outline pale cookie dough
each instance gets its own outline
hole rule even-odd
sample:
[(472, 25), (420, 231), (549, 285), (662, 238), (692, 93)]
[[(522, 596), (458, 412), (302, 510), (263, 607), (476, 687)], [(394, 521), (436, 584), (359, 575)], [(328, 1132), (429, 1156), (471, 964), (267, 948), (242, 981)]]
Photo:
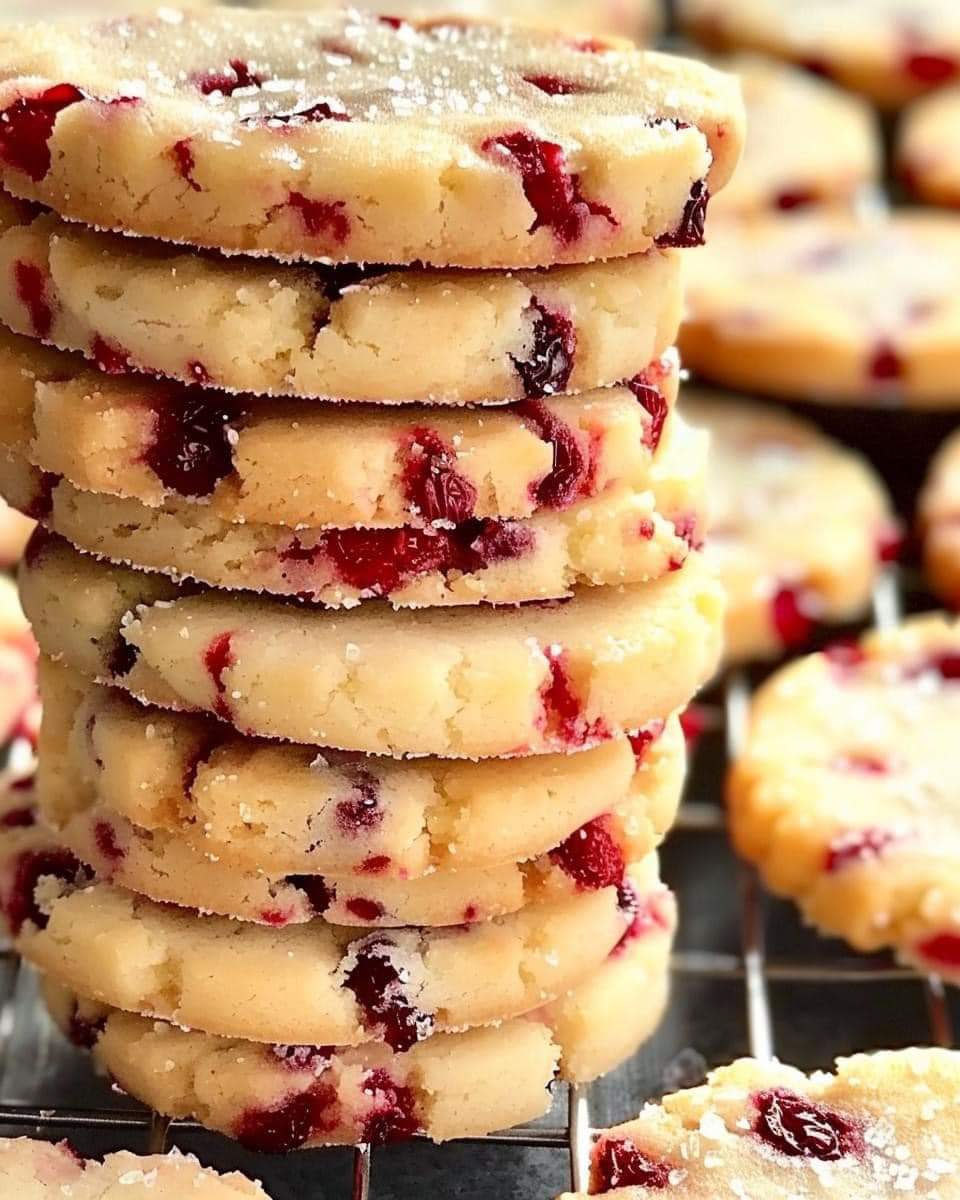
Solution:
[(396, 611), (371, 604), (346, 613), (331, 613), (290, 602), (240, 598), (224, 593), (189, 594), (164, 577), (103, 565), (58, 540), (35, 535), (21, 568), (21, 595), (41, 649), (89, 677), (116, 683), (143, 701), (170, 708), (211, 711), (245, 733), (379, 754), (432, 754), (454, 758), (497, 757), (571, 750), (606, 740), (619, 729), (634, 729), (683, 707), (714, 670), (719, 656), (724, 593), (698, 555), (691, 555), (682, 569), (650, 584), (580, 591), (571, 601), (506, 609)]
[(372, 863), (382, 879), (414, 880), (454, 870), (479, 872), (541, 857), (610, 812), (623, 825), (635, 858), (644, 857), (659, 845), (675, 818), (683, 783), (686, 755), (682, 728), (676, 716), (578, 753), (475, 763), (435, 759), (393, 761), (240, 738), (215, 721), (143, 708), (120, 691), (93, 686), (61, 664), (40, 660), (41, 684), (45, 697), (38, 786), (47, 819), (58, 829), (98, 804), (141, 829), (170, 833), (180, 842), (235, 869), (281, 875), (368, 875)]
[(932, 408), (957, 406), (960, 368), (960, 295), (955, 284), (960, 268), (960, 215), (909, 210), (863, 222), (837, 214), (774, 215), (747, 224), (719, 222), (707, 248), (691, 258), (688, 282), (688, 319), (681, 332), (680, 345), (685, 365), (711, 381), (764, 394), (827, 402), (904, 404)]
[(689, 31), (713, 48), (748, 48), (788, 59), (857, 91), (884, 108), (895, 109), (921, 94), (960, 76), (960, 10), (952, 0), (813, 0), (678, 0), (680, 19)]
[(866, 612), (883, 562), (897, 550), (897, 527), (882, 483), (865, 460), (820, 433), (816, 427), (785, 412), (691, 389), (684, 393), (684, 409), (693, 421), (709, 431), (711, 440), (707, 555), (718, 571), (727, 594), (725, 660), (736, 663), (775, 657), (808, 644), (817, 622), (849, 622)]
[(472, 520), (449, 528), (329, 529), (226, 522), (201, 505), (171, 499), (161, 507), (147, 507), (138, 501), (83, 491), (32, 466), (13, 451), (0, 452), (0, 489), (5, 499), (78, 547), (103, 559), (217, 587), (298, 598), (332, 608), (351, 608), (366, 599), (386, 598), (396, 607), (434, 607), (558, 599), (570, 596), (575, 587), (641, 583), (677, 570), (703, 538), (707, 436), (676, 420), (672, 439), (651, 468), (647, 491), (616, 485), (563, 511), (543, 511), (524, 521)]
[(960, 983), (960, 824), (957, 807), (960, 779), (955, 743), (960, 713), (960, 626), (936, 614), (909, 619), (896, 631), (868, 635), (860, 644), (843, 645), (785, 668), (760, 690), (755, 701), (743, 754), (733, 771), (728, 789), (732, 836), (739, 851), (758, 867), (772, 891), (796, 900), (806, 918), (821, 930), (842, 937), (861, 952), (890, 947), (902, 961)]
[(918, 1048), (858, 1055), (837, 1061), (835, 1074), (820, 1072), (808, 1076), (789, 1066), (743, 1059), (713, 1071), (704, 1086), (667, 1096), (658, 1104), (647, 1104), (637, 1120), (601, 1134), (593, 1150), (589, 1194), (641, 1200), (659, 1192), (681, 1200), (713, 1200), (722, 1195), (784, 1200), (827, 1194), (836, 1200), (878, 1200), (909, 1195), (945, 1200), (956, 1196), (960, 1153), (960, 1054), (950, 1050)]
[(625, 42), (443, 18), (417, 24), (353, 11), (294, 15), (218, 10), (209, 13), (147, 17), (79, 29), (62, 24), (8, 31), (0, 42), (0, 178), (8, 190), (90, 225), (224, 249), (335, 261), (519, 267), (617, 257), (659, 246), (699, 245), (709, 194), (721, 190), (735, 167), (742, 141), (743, 106), (735, 80), (693, 61), (633, 50)]
[(672, 350), (625, 384), (576, 396), (550, 397), (485, 410), (324, 405), (302, 401), (255, 402), (130, 375), (110, 377), (86, 367), (82, 360), (0, 329), (0, 442), (51, 476), (61, 475), (82, 490), (131, 498), (156, 508), (169, 498), (203, 503), (206, 515), (237, 523), (258, 522), (291, 526), (372, 527), (446, 525), (479, 519), (521, 519), (542, 511), (561, 511), (618, 485), (647, 490), (660, 447), (669, 445), (678, 380), (678, 359)]
[(140, 1156), (124, 1151), (107, 1155), (101, 1162), (83, 1157), (64, 1140), (56, 1144), (24, 1138), (10, 1139), (0, 1139), (0, 1193), (18, 1200), (116, 1200), (184, 1200), (187, 1196), (200, 1200), (270, 1200), (261, 1186), (236, 1172), (224, 1176), (203, 1167), (196, 1158), (175, 1150), (166, 1155)]
[(933, 460), (918, 506), (918, 516), (923, 546), (923, 559), (925, 575), (933, 590), (952, 610), (960, 609), (960, 434), (954, 434), (946, 440)]
[(952, 207), (960, 207), (960, 87), (949, 87), (921, 100), (908, 109), (899, 126), (896, 153), (896, 166), (901, 179), (909, 190), (925, 202)]
[(882, 168), (879, 132), (870, 106), (864, 101), (798, 69), (756, 56), (744, 55), (726, 61), (723, 66), (736, 74), (742, 84), (747, 115), (747, 136), (743, 156), (731, 183), (711, 205), (711, 218), (752, 216), (777, 209), (787, 211), (818, 204), (852, 208), (872, 186), (878, 186)]
[(358, 402), (427, 402), (445, 405), (542, 397), (616, 384), (634, 376), (673, 345), (681, 315), (680, 254), (658, 249), (624, 259), (524, 273), (400, 270), (372, 266), (283, 266), (273, 262), (192, 254), (177, 248), (96, 233), (14, 201), (0, 192), (0, 278), (9, 284), (0, 291), (0, 320), (16, 331), (82, 353), (108, 371), (135, 370), (226, 390)]

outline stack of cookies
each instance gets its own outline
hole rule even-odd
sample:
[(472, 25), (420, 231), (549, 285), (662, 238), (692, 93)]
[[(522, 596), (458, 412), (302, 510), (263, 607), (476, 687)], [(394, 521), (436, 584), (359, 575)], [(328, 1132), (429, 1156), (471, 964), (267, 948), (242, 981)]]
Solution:
[(589, 1080), (620, 1062), (654, 1029), (664, 1003), (674, 904), (659, 880), (655, 849), (675, 814), (684, 765), (677, 714), (716, 667), (722, 599), (697, 550), (702, 533), (704, 441), (675, 414), (679, 247), (701, 242), (707, 197), (730, 176), (743, 136), (737, 85), (710, 68), (605, 42), (448, 21), (419, 24), (354, 14), (163, 13), (94, 27), (11, 31), (0, 40), (0, 175), (7, 190), (0, 235), (3, 492), (41, 524), (23, 564), (22, 595), (41, 647), (45, 711), (35, 825), (22, 787), (8, 802), (1, 898), (23, 954), (45, 973), (53, 1016), (131, 1094), (166, 1115), (190, 1115), (259, 1149), (477, 1134), (541, 1114), (553, 1079)]

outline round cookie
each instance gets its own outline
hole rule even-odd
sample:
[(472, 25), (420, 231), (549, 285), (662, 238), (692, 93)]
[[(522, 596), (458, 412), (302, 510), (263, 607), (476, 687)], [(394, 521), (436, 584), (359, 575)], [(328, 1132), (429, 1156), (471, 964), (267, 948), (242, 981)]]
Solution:
[(0, 452), (0, 487), (6, 499), (78, 548), (112, 562), (195, 580), (215, 587), (294, 597), (332, 608), (352, 608), (365, 599), (386, 598), (397, 607), (429, 607), (489, 603), (506, 604), (568, 597), (574, 587), (641, 583), (678, 569), (699, 542), (704, 519), (707, 440), (677, 419), (670, 441), (650, 468), (649, 489), (641, 492), (617, 485), (561, 511), (544, 511), (519, 522), (476, 519), (448, 528), (328, 529), (223, 521), (202, 505), (169, 499), (162, 507), (148, 507), (135, 500), (82, 491), (32, 466), (13, 451)]
[(909, 1195), (947, 1198), (960, 1168), (958, 1106), (960, 1095), (960, 1053), (944, 1049), (918, 1048), (858, 1055), (837, 1061), (835, 1075), (821, 1072), (808, 1076), (789, 1066), (743, 1059), (713, 1071), (704, 1086), (667, 1096), (658, 1104), (647, 1104), (637, 1120), (601, 1134), (592, 1151), (589, 1196), (612, 1194), (639, 1199), (660, 1188), (679, 1200), (711, 1200), (723, 1194), (785, 1199), (827, 1192), (838, 1200), (878, 1200)]
[(66, 1140), (56, 1144), (26, 1138), (8, 1139), (0, 1139), (0, 1185), (7, 1194), (23, 1200), (62, 1200), (65, 1196), (77, 1200), (107, 1200), (122, 1195), (125, 1200), (181, 1200), (188, 1195), (199, 1200), (270, 1200), (261, 1186), (236, 1172), (224, 1176), (203, 1167), (196, 1158), (175, 1150), (166, 1155), (138, 1156), (126, 1151), (107, 1155), (102, 1162), (82, 1157)]
[(775, 675), (756, 696), (745, 748), (729, 779), (729, 806), (732, 836), (739, 851), (759, 868), (770, 889), (797, 901), (805, 917), (822, 931), (841, 936), (861, 952), (890, 947), (902, 961), (960, 982), (960, 825), (957, 818), (958, 783), (954, 739), (960, 712), (960, 627), (937, 614), (910, 619), (895, 631), (872, 634), (860, 642), (802, 660)]
[(694, 554), (681, 570), (648, 584), (580, 591), (571, 602), (503, 609), (397, 611), (374, 604), (336, 615), (302, 605), (216, 593), (190, 594), (163, 577), (106, 566), (77, 553), (60, 540), (35, 535), (21, 569), (21, 595), (41, 649), (89, 677), (116, 683), (148, 704), (213, 712), (245, 733), (382, 754), (432, 754), (455, 758), (496, 757), (577, 749), (610, 738), (617, 729), (635, 729), (684, 706), (717, 664), (724, 597), (717, 582)]
[(537, 272), (473, 272), (345, 266), (284, 266), (272, 261), (191, 253), (182, 249), (96, 233), (0, 195), (0, 277), (10, 283), (0, 291), (0, 319), (14, 331), (84, 354), (107, 371), (134, 370), (228, 391), (364, 402), (458, 404), (534, 398), (616, 384), (635, 376), (673, 344), (681, 316), (680, 256), (676, 251), (655, 249), (627, 258)]
[(925, 575), (934, 592), (952, 609), (960, 609), (960, 434), (953, 434), (942, 445), (930, 466), (928, 477), (918, 503), (918, 517), (923, 545), (923, 559)]
[(719, 223), (706, 250), (690, 258), (687, 321), (679, 335), (684, 364), (711, 381), (775, 396), (831, 402), (912, 404), (921, 407), (949, 407), (957, 404), (957, 375), (960, 370), (960, 299), (955, 284), (960, 265), (960, 216), (917, 210), (865, 223), (836, 213), (768, 217), (747, 224)]
[(925, 202), (952, 207), (960, 207), (960, 87), (949, 87), (937, 92), (911, 106), (904, 115), (899, 126), (896, 150), (896, 165), (899, 176), (910, 191)]
[(796, 650), (810, 640), (815, 622), (845, 622), (860, 617), (870, 605), (872, 591), (884, 560), (897, 550), (896, 526), (883, 485), (865, 460), (820, 433), (815, 426), (782, 411), (687, 389), (684, 395), (684, 411), (710, 434), (710, 526), (706, 554), (718, 571), (727, 595), (725, 657), (731, 663), (778, 657), (786, 650)]
[(809, 0), (801, 5), (791, 0), (679, 0), (679, 15), (685, 27), (707, 45), (720, 49), (743, 48), (756, 50), (794, 61), (821, 75), (827, 75), (853, 91), (861, 92), (881, 107), (892, 110), (923, 93), (960, 77), (960, 12), (952, 0), (843, 0)]
[(228, 250), (337, 261), (519, 267), (617, 257), (658, 246), (700, 244), (708, 195), (721, 189), (734, 169), (742, 141), (742, 107), (735, 81), (698, 63), (628, 48), (627, 43), (445, 18), (415, 23), (349, 11), (295, 15), (217, 10), (208, 13), (146, 17), (81, 29), (67, 25), (11, 30), (0, 44), (0, 177), (8, 190), (86, 224)]
[(176, 498), (204, 505), (204, 514), (227, 521), (338, 528), (446, 525), (486, 519), (522, 519), (543, 511), (561, 511), (619, 485), (647, 491), (659, 447), (669, 443), (678, 381), (678, 359), (672, 350), (625, 385), (574, 396), (552, 397), (487, 410), (323, 405), (296, 400), (259, 403), (128, 375), (113, 378), (85, 367), (81, 360), (0, 329), (0, 442), (51, 476), (63, 476), (81, 490), (135, 499), (154, 508)]
[(854, 206), (868, 188), (878, 183), (882, 164), (877, 125), (870, 107), (862, 100), (800, 70), (761, 57), (742, 55), (726, 61), (723, 66), (737, 75), (743, 88), (748, 130), (743, 156), (732, 180), (711, 206), (711, 217), (714, 222), (721, 216), (751, 217), (774, 210), (790, 210), (815, 205)]

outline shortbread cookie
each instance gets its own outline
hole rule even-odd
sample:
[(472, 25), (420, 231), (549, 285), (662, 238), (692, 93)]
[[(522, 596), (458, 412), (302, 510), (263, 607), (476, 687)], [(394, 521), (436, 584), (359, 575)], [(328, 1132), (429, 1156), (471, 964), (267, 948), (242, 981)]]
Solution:
[(161, 507), (147, 507), (138, 501), (83, 491), (32, 466), (13, 451), (0, 452), (0, 492), (23, 513), (30, 513), (78, 548), (118, 564), (136, 566), (230, 590), (245, 590), (308, 600), (330, 608), (351, 607), (368, 598), (386, 598), (399, 608), (500, 603), (566, 598), (574, 587), (642, 583), (679, 568), (700, 540), (704, 519), (707, 438), (677, 420), (670, 443), (651, 468), (648, 489), (640, 493), (622, 484), (562, 511), (543, 511), (524, 521), (474, 520), (448, 528), (328, 529), (223, 521), (202, 505), (171, 499)]
[(39, 789), (46, 818), (59, 828), (99, 804), (142, 829), (169, 833), (195, 851), (238, 869), (280, 875), (369, 875), (372, 863), (380, 877), (413, 880), (450, 870), (475, 872), (539, 858), (609, 812), (626, 822), (634, 858), (644, 857), (658, 845), (673, 822), (681, 794), (685, 762), (684, 735), (676, 716), (577, 754), (474, 763), (432, 759), (397, 761), (346, 755), (238, 737), (215, 721), (143, 708), (119, 690), (94, 687), (62, 665), (40, 661), (41, 685), (46, 698), (40, 753)]
[(956, 1194), (956, 1176), (960, 1169), (960, 1054), (949, 1050), (920, 1048), (858, 1055), (837, 1061), (836, 1075), (819, 1072), (808, 1077), (793, 1067), (744, 1059), (713, 1071), (704, 1086), (667, 1096), (658, 1104), (647, 1104), (637, 1120), (601, 1134), (593, 1149), (589, 1194), (642, 1199), (659, 1190), (679, 1200), (710, 1200), (725, 1195), (781, 1200), (823, 1194), (842, 1200), (879, 1200), (908, 1194), (945, 1200)]
[(561, 511), (619, 485), (647, 491), (659, 447), (669, 444), (677, 389), (678, 361), (672, 352), (623, 385), (574, 397), (550, 397), (481, 411), (322, 405), (300, 401), (252, 402), (129, 375), (110, 377), (87, 368), (78, 358), (0, 330), (0, 441), (50, 475), (61, 475), (83, 490), (132, 498), (154, 507), (171, 498), (200, 502), (209, 516), (240, 523), (255, 522), (292, 526), (381, 527), (463, 524), (467, 520), (522, 519), (542, 510)]
[(272, 262), (204, 255), (84, 230), (0, 195), (0, 277), (10, 282), (0, 293), (0, 319), (13, 330), (84, 354), (107, 369), (132, 369), (232, 391), (352, 401), (430, 402), (447, 405), (477, 401), (534, 398), (616, 384), (634, 376), (673, 345), (681, 317), (680, 253), (656, 249), (624, 259), (524, 273), (392, 270), (370, 266), (281, 266)]
[(890, 946), (902, 960), (960, 982), (960, 836), (956, 801), (960, 788), (954, 743), (960, 710), (960, 626), (932, 614), (910, 620), (895, 631), (869, 635), (860, 643), (806, 658), (777, 674), (757, 695), (743, 755), (734, 768), (729, 791), (733, 839), (742, 855), (758, 865), (772, 891), (796, 899), (808, 921), (866, 952)]
[(871, 108), (864, 101), (798, 69), (755, 56), (741, 55), (723, 64), (737, 74), (743, 88), (748, 120), (748, 132), (742, 159), (730, 184), (711, 206), (711, 216), (752, 216), (777, 209), (790, 210), (812, 205), (835, 205), (850, 209), (869, 187), (878, 183), (882, 167), (879, 133)]
[(58, 540), (35, 535), (21, 569), (21, 594), (42, 651), (90, 677), (116, 683), (148, 704), (212, 712), (246, 733), (381, 754), (435, 754), (445, 757), (496, 757), (577, 749), (607, 739), (618, 729), (636, 729), (683, 706), (716, 666), (724, 595), (696, 554), (680, 570), (650, 584), (580, 591), (571, 602), (505, 609), (395, 611), (375, 604), (336, 614), (294, 603), (240, 598), (223, 593), (192, 594), (163, 577), (103, 565)]
[(950, 87), (923, 99), (908, 109), (899, 127), (896, 155), (897, 171), (908, 189), (926, 202), (953, 207), (960, 207), (960, 87)]
[(884, 108), (897, 108), (914, 97), (960, 76), (960, 13), (953, 0), (843, 0), (808, 0), (800, 5), (792, 0), (679, 0), (680, 17), (688, 30), (712, 47), (753, 49), (789, 59), (865, 95)]
[(16, 586), (10, 578), (0, 575), (0, 747), (21, 736), (34, 741), (38, 718), (37, 681), (37, 647), (21, 608)]
[(626, 43), (446, 18), (416, 23), (347, 11), (293, 15), (217, 10), (209, 13), (145, 17), (80, 29), (64, 25), (9, 31), (0, 43), (0, 177), (8, 190), (90, 225), (229, 250), (351, 262), (520, 267), (615, 257), (661, 247), (700, 244), (708, 195), (721, 189), (734, 169), (742, 141), (742, 106), (736, 81), (699, 63), (630, 49)]
[(110, 1200), (121, 1195), (126, 1200), (183, 1200), (187, 1196), (202, 1200), (270, 1200), (260, 1185), (237, 1173), (222, 1175), (203, 1167), (195, 1157), (174, 1150), (170, 1154), (142, 1157), (125, 1151), (107, 1155), (102, 1162), (85, 1158), (64, 1140), (56, 1144), (24, 1138), (0, 1139), (0, 1187), (5, 1195), (23, 1200)]
[(952, 609), (960, 609), (960, 434), (955, 434), (946, 440), (931, 464), (929, 475), (918, 504), (918, 513), (923, 543), (924, 572), (935, 593)]
[(896, 549), (896, 527), (883, 485), (865, 460), (823, 435), (812, 425), (779, 410), (742, 403), (691, 390), (685, 393), (684, 410), (711, 434), (710, 527), (707, 553), (720, 574), (728, 599), (725, 640), (726, 661), (737, 662), (774, 657), (808, 643), (816, 622), (842, 622), (856, 619), (867, 609), (882, 562)]
[(861, 403), (883, 401), (934, 407), (955, 405), (960, 364), (960, 297), (955, 284), (960, 265), (960, 216), (910, 210), (863, 224), (841, 215), (776, 216), (743, 225), (721, 222), (708, 247), (690, 261), (687, 320), (679, 340), (685, 363), (700, 375), (722, 384), (788, 398)]

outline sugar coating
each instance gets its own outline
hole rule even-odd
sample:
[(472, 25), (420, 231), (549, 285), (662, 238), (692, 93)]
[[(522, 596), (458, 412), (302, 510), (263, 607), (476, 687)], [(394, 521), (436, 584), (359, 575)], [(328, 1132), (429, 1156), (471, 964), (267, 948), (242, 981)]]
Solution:
[(899, 127), (896, 151), (896, 165), (903, 181), (909, 190), (924, 202), (953, 207), (960, 205), (960, 87), (953, 86), (944, 88), (919, 101), (907, 110)]
[(951, 610), (960, 607), (960, 436), (953, 434), (945, 441), (931, 463), (926, 481), (918, 503), (918, 516), (922, 533), (924, 566), (927, 578), (936, 593)]

